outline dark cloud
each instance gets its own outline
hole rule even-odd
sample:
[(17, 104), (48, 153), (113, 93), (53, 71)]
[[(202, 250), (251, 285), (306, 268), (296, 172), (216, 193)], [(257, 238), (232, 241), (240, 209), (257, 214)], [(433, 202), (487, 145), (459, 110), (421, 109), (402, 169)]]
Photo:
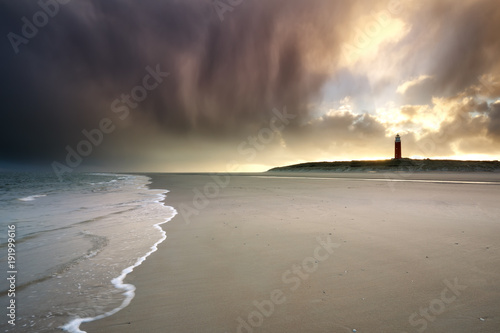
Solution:
[[(494, 0), (468, 1), (458, 4), (449, 0), (431, 1), (405, 1), (405, 12), (396, 17), (409, 27), (408, 34), (401, 39), (386, 43), (378, 50), (380, 58), (395, 59), (379, 81), (373, 79), (372, 68), (365, 73), (356, 73), (355, 67), (341, 66), (341, 47), (357, 19), (373, 11), (387, 8), (387, 2), (312, 0), (244, 1), (220, 20), (210, 2), (202, 0), (178, 1), (86, 0), (60, 5), (59, 12), (15, 53), (8, 38), (2, 38), (0, 60), (2, 79), (0, 133), (2, 161), (49, 163), (54, 160), (64, 160), (67, 145), (74, 147), (84, 138), (82, 131), (96, 129), (103, 118), (110, 118), (116, 128), (87, 159), (88, 164), (106, 165), (106, 161), (122, 161), (133, 167), (137, 161), (160, 159), (161, 163), (193, 164), (193, 156), (200, 156), (203, 164), (212, 158), (227, 159), (244, 139), (268, 125), (273, 108), (286, 108), (297, 117), (283, 131), (280, 144), (293, 156), (302, 156), (309, 146), (326, 152), (332, 146), (347, 146), (365, 156), (376, 145), (386, 145), (390, 130), (374, 116), (381, 96), (386, 96), (394, 85), (425, 74), (430, 77), (408, 88), (402, 96), (403, 113), (412, 118), (420, 111), (411, 105), (432, 105), (433, 97), (451, 97), (468, 90), (470, 96), (499, 97), (500, 67), (497, 57), (500, 51), (500, 9)], [(149, 68), (157, 68), (170, 73), (157, 88), (122, 120), (111, 106), (115, 100), (141, 84)], [(31, 20), (36, 12), (41, 10), (37, 2), (19, 1), (0, 4), (0, 31), (5, 37), (10, 31), (20, 35), (24, 16)], [(490, 101), (475, 108), (482, 115), (456, 130), (457, 141), (461, 133), (470, 139), (488, 136), (494, 141), (498, 132), (498, 113)], [(324, 115), (322, 122), (315, 107), (324, 99), (337, 103), (349, 95), (357, 109), (351, 113)], [(260, 164), (270, 160), (270, 154), (262, 153)], [(198, 151), (203, 142), (206, 156)], [(408, 133), (411, 142), (416, 142), (414, 134)]]
[(336, 111), (314, 120), (306, 124), (296, 131), (285, 133), (284, 137), (287, 144), (287, 148), (295, 152), (303, 159), (307, 160), (320, 158), (321, 159), (350, 158), (364, 158), (372, 156), (374, 152), (373, 147), (379, 146), (378, 150), (375, 154), (391, 154), (392, 140), (385, 137), (385, 128), (372, 116), (366, 113), (362, 114), (356, 114), (346, 111)]
[[(500, 8), (497, 2), (491, 0), (465, 1), (457, 5), (456, 1), (446, 0), (436, 1), (408, 2), (410, 8), (405, 13), (405, 19), (411, 23), (411, 30), (403, 40), (394, 47), (401, 49), (408, 49), (407, 54), (402, 59), (401, 67), (412, 76), (430, 75), (429, 82), (413, 87), (408, 102), (413, 103), (426, 103), (430, 97), (438, 95), (452, 96), (475, 84), (479, 84), (479, 77), (486, 74), (500, 77), (500, 67), (496, 56), (500, 51), (500, 39), (497, 34), (500, 29)], [(419, 95), (423, 99), (416, 100)]]
[[(307, 101), (320, 89), (326, 75), (308, 69), (308, 49), (301, 42), (309, 34), (323, 33), (326, 21), (306, 31), (295, 29), (294, 25), (307, 24), (325, 8), (326, 1), (317, 1), (307, 4), (301, 1), (275, 1), (260, 3), (245, 2), (233, 11), (225, 13), (225, 20), (221, 22), (208, 1), (167, 1), (160, 4), (156, 1), (82, 1), (61, 6), (59, 13), (26, 45), (19, 45), (19, 55), (15, 56), (8, 42), (2, 44), (3, 53), (10, 53), (2, 65), (5, 72), (3, 105), (11, 105), (16, 111), (9, 111), (3, 125), (2, 138), (15, 142), (15, 146), (6, 147), (4, 154), (8, 157), (19, 155), (38, 155), (51, 158), (67, 144), (75, 143), (80, 138), (82, 129), (95, 126), (102, 117), (109, 116), (109, 106), (112, 101), (141, 82), (146, 66), (155, 67), (158, 63), (163, 70), (171, 73), (169, 79), (150, 95), (130, 117), (147, 118), (153, 126), (182, 134), (197, 131), (211, 135), (229, 135), (241, 132), (241, 126), (256, 127), (266, 120), (272, 108), (285, 105), (299, 113), (305, 113)], [(31, 4), (6, 6), (2, 12), (2, 21), (8, 22), (2, 31), (14, 31), (19, 34), (22, 23), (19, 18), (24, 14), (28, 17), (41, 8)], [(333, 11), (331, 17), (341, 17), (341, 7), (328, 5)]]
[(489, 135), (493, 137), (498, 141), (496, 142), (500, 142), (500, 103), (496, 102), (490, 106), (490, 109), (488, 113), (489, 121), (489, 123), (487, 129)]

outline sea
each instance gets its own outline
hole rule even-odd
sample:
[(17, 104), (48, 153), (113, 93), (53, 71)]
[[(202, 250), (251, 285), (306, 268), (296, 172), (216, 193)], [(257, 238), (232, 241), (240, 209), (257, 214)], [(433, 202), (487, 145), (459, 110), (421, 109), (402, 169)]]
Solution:
[(0, 173), (0, 271), (0, 306), (1, 310), (0, 332), (50, 332), (54, 331), (81, 332), (79, 324), (112, 315), (127, 306), (134, 296), (135, 287), (125, 282), (125, 277), (157, 249), (157, 245), (167, 238), (160, 225), (172, 219), (176, 214), (175, 209), (163, 203), (169, 190), (148, 189), (151, 180), (148, 176), (101, 173), (85, 173), (73, 174), (60, 181), (52, 174), (20, 173)]

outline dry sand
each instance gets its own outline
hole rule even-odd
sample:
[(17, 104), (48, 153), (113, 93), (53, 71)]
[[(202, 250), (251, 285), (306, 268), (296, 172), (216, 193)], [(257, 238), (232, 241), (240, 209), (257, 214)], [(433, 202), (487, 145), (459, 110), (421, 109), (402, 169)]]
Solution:
[[(354, 332), (500, 332), (500, 174), (441, 174), (392, 175), (397, 180), (422, 179), (476, 181), (492, 181), (496, 184), (387, 181), (385, 174), (308, 174), (292, 175), (280, 174), (276, 177), (231, 176), (229, 186), (221, 187), (208, 175), (153, 174), (153, 187), (170, 189), (165, 203), (176, 208), (180, 213), (163, 227), (168, 237), (154, 254), (125, 280), (137, 287), (136, 296), (128, 307), (112, 317), (82, 325), (81, 329), (94, 332)], [(205, 201), (196, 191), (203, 193), (205, 187), (211, 197)], [(186, 219), (188, 206), (199, 213)]]

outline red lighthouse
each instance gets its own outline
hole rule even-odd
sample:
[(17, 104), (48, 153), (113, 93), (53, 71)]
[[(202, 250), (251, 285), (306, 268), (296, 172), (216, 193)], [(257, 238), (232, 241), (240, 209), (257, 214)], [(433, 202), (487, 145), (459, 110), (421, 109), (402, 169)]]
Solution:
[(401, 140), (399, 134), (397, 134), (395, 140), (395, 159), (400, 159), (402, 158), (401, 149)]

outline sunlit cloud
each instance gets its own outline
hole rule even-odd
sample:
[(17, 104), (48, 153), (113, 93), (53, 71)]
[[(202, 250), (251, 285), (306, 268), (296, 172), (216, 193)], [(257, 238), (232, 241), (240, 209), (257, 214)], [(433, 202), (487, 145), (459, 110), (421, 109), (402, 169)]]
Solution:
[(417, 78), (413, 79), (412, 79), (403, 83), (397, 87), (397, 92), (401, 94), (404, 94), (409, 88), (420, 84), (424, 81), (433, 77), (429, 76), (430, 75), (422, 75)]
[[(148, 0), (139, 4), (133, 0), (109, 1), (85, 0), (69, 3), (27, 44), (19, 45), (19, 54), (15, 53), (8, 39), (3, 39), (1, 68), (6, 83), (2, 97), (3, 115), (1, 141), (10, 143), (2, 149), (2, 164), (29, 163), (49, 166), (54, 161), (65, 162), (67, 146), (75, 148), (86, 137), (81, 133), (97, 128), (103, 118), (113, 119), (116, 129), (82, 161), (82, 166), (163, 171), (207, 171), (224, 170), (228, 161), (237, 160), (245, 171), (300, 161), (392, 157), (394, 134), (402, 135), (404, 156), (440, 157), (467, 156), (499, 156), (500, 144), (500, 8), (495, 0), (464, 1), (459, 3), (450, 0), (392, 1), (271, 0), (264, 2), (244, 2), (221, 20), (205, 0), (159, 2)], [(130, 95), (134, 87), (142, 84), (145, 68), (157, 64), (170, 73), (161, 85), (130, 111), (126, 119), (120, 120), (111, 107), (114, 100)], [(294, 116), (250, 162), (238, 152), (238, 146), (270, 125), (274, 108), (285, 108)], [(0, 24), (4, 30), (22, 34), (22, 17), (38, 9), (36, 3), (18, 2), (2, 5)]]

